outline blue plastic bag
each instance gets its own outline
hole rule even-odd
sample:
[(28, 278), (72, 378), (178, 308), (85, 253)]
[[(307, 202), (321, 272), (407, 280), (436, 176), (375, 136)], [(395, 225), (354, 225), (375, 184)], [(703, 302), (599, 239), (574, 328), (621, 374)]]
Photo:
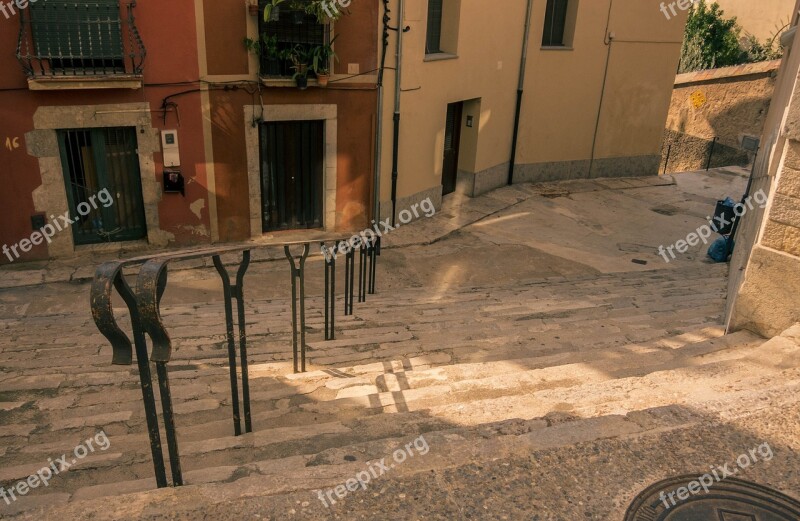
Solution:
[(728, 258), (732, 252), (735, 245), (733, 238), (729, 237), (720, 237), (709, 247), (708, 256), (714, 261), (718, 263), (723, 263), (728, 261)]

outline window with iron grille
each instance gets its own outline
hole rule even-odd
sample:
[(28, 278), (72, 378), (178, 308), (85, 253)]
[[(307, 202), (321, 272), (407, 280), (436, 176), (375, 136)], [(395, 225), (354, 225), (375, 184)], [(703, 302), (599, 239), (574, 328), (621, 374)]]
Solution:
[(443, 0), (428, 0), (428, 17), (426, 43), (426, 54), (433, 54), (442, 53), (441, 45), (442, 33), (442, 24)]
[(141, 74), (146, 51), (134, 22), (133, 10), (136, 2), (132, 0), (38, 0), (30, 3), (29, 9), (20, 11), (20, 31), (16, 55), (30, 77), (54, 76), (103, 75)]
[[(266, 23), (260, 15), (259, 20), (259, 33), (273, 39), (273, 44), (266, 44), (262, 37), (261, 46), (261, 75), (267, 77), (291, 77), (296, 72), (293, 68), (290, 60), (281, 58), (275, 55), (282, 51), (293, 48), (299, 44), (306, 51), (314, 47), (327, 43), (330, 38), (329, 26), (325, 24), (320, 24), (316, 16), (308, 14), (303, 11), (289, 7), (290, 1), (273, 8), (272, 18)], [(261, 13), (269, 0), (260, 0)]]
[(567, 22), (568, 6), (569, 0), (547, 0), (542, 46), (565, 46), (565, 33)]

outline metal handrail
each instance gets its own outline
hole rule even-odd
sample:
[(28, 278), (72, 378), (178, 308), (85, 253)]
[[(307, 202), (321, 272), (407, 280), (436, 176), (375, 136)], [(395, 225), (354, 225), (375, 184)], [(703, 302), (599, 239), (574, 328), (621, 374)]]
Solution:
[[(324, 252), (327, 243), (338, 244), (348, 239), (337, 240), (300, 241), (261, 246), (245, 245), (187, 250), (171, 253), (144, 256), (108, 262), (98, 267), (91, 289), (91, 305), (93, 318), (99, 330), (109, 341), (113, 350), (112, 365), (132, 365), (135, 347), (143, 400), (157, 484), (159, 488), (168, 486), (150, 364), (155, 363), (173, 485), (180, 486), (183, 482), (167, 366), (172, 357), (172, 341), (161, 317), (161, 299), (167, 287), (169, 265), (174, 262), (211, 258), (222, 282), (225, 303), (226, 331), (229, 359), (234, 435), (242, 435), (236, 349), (238, 342), (242, 384), (242, 407), (244, 415), (244, 433), (253, 432), (250, 402), (245, 311), (243, 295), (244, 280), (254, 250), (281, 247), (290, 265), (292, 293), (292, 338), (293, 368), (295, 373), (306, 372), (305, 317), (305, 263), (310, 253), (312, 244), (319, 244)], [(377, 257), (380, 253), (380, 237), (359, 244), (359, 302), (365, 302), (367, 293), (375, 294)], [(325, 340), (333, 340), (335, 336), (335, 256), (325, 256)], [(353, 314), (355, 267), (355, 249), (346, 253), (346, 279), (344, 295), (345, 315)], [(114, 290), (123, 299), (130, 313), (132, 339), (119, 325), (114, 314), (112, 301)], [(222, 260), (222, 255), (241, 254), (242, 259), (237, 265), (234, 283)], [(138, 267), (135, 288), (125, 280), (124, 270)], [(233, 298), (236, 302), (238, 328), (234, 328)], [(302, 246), (300, 255), (292, 254), (292, 249)], [(148, 353), (147, 336), (152, 344), (152, 351)]]

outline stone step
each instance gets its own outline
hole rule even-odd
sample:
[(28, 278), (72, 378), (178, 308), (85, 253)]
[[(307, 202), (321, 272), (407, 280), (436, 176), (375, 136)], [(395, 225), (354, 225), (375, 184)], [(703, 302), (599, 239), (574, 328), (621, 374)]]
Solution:
[[(304, 491), (310, 501), (318, 500), (316, 490), (326, 491), (343, 484), (380, 460), (388, 464), (385, 473), (378, 473), (380, 481), (394, 479), (498, 460), (545, 461), (554, 449), (565, 448), (572, 452), (587, 444), (604, 440), (639, 446), (649, 438), (659, 438), (669, 433), (693, 432), (715, 428), (716, 419), (690, 408), (674, 405), (633, 410), (623, 415), (609, 414), (597, 417), (583, 418), (554, 413), (544, 418), (527, 420), (519, 419), (497, 422), (474, 427), (459, 426), (353, 443), (311, 454), (269, 459), (241, 465), (216, 466), (185, 473), (186, 486), (176, 490), (155, 490), (154, 480), (149, 478), (81, 487), (71, 494), (50, 492), (41, 496), (28, 496), (14, 503), (8, 514), (48, 505), (67, 516), (87, 516), (103, 520), (100, 505), (113, 505), (112, 512), (123, 510), (135, 516), (147, 505), (170, 498), (176, 513), (194, 501), (229, 502), (253, 495), (272, 496), (295, 491)], [(713, 405), (726, 421), (744, 423), (759, 413), (758, 404), (768, 400), (775, 406), (798, 408), (800, 383), (795, 382), (782, 388), (752, 390), (745, 399), (735, 398), (725, 402), (715, 401)], [(398, 449), (414, 455), (400, 463), (392, 457)], [(681, 436), (699, 443), (702, 436)], [(35, 519), (32, 512), (17, 519)], [(125, 504), (135, 506), (132, 510), (123, 508)], [(182, 499), (178, 505), (175, 501), (179, 495)]]
[[(107, 410), (129, 411), (125, 421), (130, 425), (142, 423), (138, 377), (129, 372), (125, 379), (129, 384), (127, 389), (86, 390), (67, 402), (57, 399), (40, 401), (38, 409), (30, 409), (28, 414), (20, 414), (16, 420), (48, 425), (48, 436), (53, 431), (72, 428), (81, 417), (95, 415), (103, 419)], [(249, 368), (252, 399), (255, 407), (273, 407), (272, 402), (310, 393), (326, 384), (322, 380), (336, 380), (338, 375), (353, 376), (362, 372), (361, 378), (346, 378), (343, 387), (351, 387), (365, 380), (364, 369), (371, 365), (334, 370), (320, 370), (302, 375), (291, 375), (284, 377), (286, 367), (274, 364), (251, 364)], [(185, 370), (181, 365), (171, 365), (170, 371), (176, 414), (209, 419), (220, 406), (230, 407), (229, 372), (227, 368), (204, 370)], [(634, 345), (607, 351), (592, 349), (577, 349), (570, 344), (555, 352), (551, 349), (542, 350), (535, 346), (515, 346), (501, 337), (494, 348), (488, 348), (483, 340), (472, 354), (464, 354), (464, 347), (460, 351), (459, 363), (501, 361), (511, 368), (513, 364), (545, 367), (532, 361), (539, 359), (545, 364), (578, 362), (618, 353), (618, 357), (646, 347)], [(701, 328), (689, 328), (677, 337), (656, 342), (654, 348), (695, 342), (722, 335), (721, 327)], [(394, 372), (406, 367), (413, 368), (420, 364), (450, 364), (454, 359), (449, 353), (438, 353), (428, 350), (430, 354), (418, 358), (408, 357), (405, 362), (398, 361)], [(386, 370), (386, 362), (372, 364), (372, 372), (383, 374)], [(63, 412), (64, 406), (79, 406)], [(131, 423), (131, 411), (137, 411)], [(499, 363), (503, 372), (507, 367)], [(201, 386), (194, 381), (203, 381)]]
[[(486, 324), (481, 330), (518, 331), (523, 334), (558, 329), (576, 322), (612, 321), (610, 325), (617, 327), (621, 321), (617, 320), (631, 318), (607, 307), (570, 307), (565, 303), (565, 308), (531, 314), (504, 313), (504, 317), (497, 317), (495, 313), (478, 315), (464, 310), (448, 314), (442, 313), (432, 316), (400, 321), (392, 318), (393, 325), (386, 325), (381, 316), (350, 318), (343, 324), (339, 324), (338, 339), (332, 342), (313, 340), (321, 336), (321, 332), (309, 331), (309, 349), (329, 353), (318, 362), (325, 365), (353, 361), (334, 358), (340, 353), (333, 354), (329, 351), (334, 348), (397, 342), (407, 340), (412, 333), (424, 340), (427, 331), (431, 336), (448, 327), (456, 328), (467, 321), (477, 321)], [(37, 374), (35, 378), (28, 378), (23, 370), (19, 376), (7, 379), (4, 387), (8, 392), (84, 385), (84, 383), (101, 384), (105, 381), (136, 381), (135, 371), (129, 369), (124, 375), (125, 368), (115, 368), (105, 365), (110, 357), (110, 347), (106, 346), (88, 356), (72, 357), (61, 367), (49, 353), (42, 353), (42, 360), (27, 371)], [(175, 360), (190, 360), (194, 363), (221, 366), (227, 365), (227, 350), (221, 337), (216, 343), (204, 338), (202, 343), (186, 338), (175, 337)], [(284, 336), (251, 334), (249, 351), (253, 362), (289, 359), (289, 334)], [(682, 304), (680, 311), (660, 311), (640, 315), (643, 323), (662, 313), (658, 326), (678, 323), (687, 318), (703, 317), (718, 304), (696, 301)], [(52, 366), (60, 371), (71, 374), (72, 378), (64, 379), (57, 375), (42, 377), (42, 370)], [(13, 363), (20, 366), (32, 362), (27, 357), (21, 357)], [(91, 370), (81, 372), (81, 362), (92, 364)], [(451, 343), (461, 342), (456, 330), (451, 336)], [(636, 309), (640, 313), (646, 310)]]
[[(649, 372), (635, 359), (628, 360), (628, 369), (623, 369), (616, 357), (592, 371), (566, 366), (520, 372), (520, 377), (511, 383), (503, 381), (504, 377), (458, 380), (441, 385), (433, 380), (415, 390), (379, 394), (376, 400), (337, 397), (328, 402), (310, 401), (284, 411), (255, 416), (256, 425), (272, 416), (273, 427), (236, 438), (229, 436), (182, 443), (182, 462), (188, 471), (212, 464), (243, 463), (257, 455), (275, 457), (289, 450), (314, 453), (325, 447), (345, 442), (359, 436), (370, 438), (389, 429), (388, 433), (413, 432), (434, 417), (437, 422), (477, 425), (491, 421), (525, 416), (508, 415), (509, 407), (524, 407), (526, 411), (538, 410), (544, 413), (569, 401), (569, 396), (591, 385), (600, 386), (591, 396), (600, 396), (599, 403), (612, 402), (615, 379), (624, 376), (626, 380), (636, 380)], [(759, 341), (750, 335), (738, 334), (726, 338), (688, 346), (692, 358), (715, 357), (704, 360), (718, 366), (737, 356), (745, 356)], [(137, 472), (147, 474), (147, 441), (143, 435), (122, 440), (111, 435), (114, 451), (124, 450), (131, 464), (135, 463), (134, 454), (141, 454), (135, 467)], [(678, 361), (661, 357), (650, 361), (666, 372), (682, 369), (690, 358)], [(380, 427), (385, 421), (385, 415), (364, 416), (364, 410), (405, 414), (402, 419), (393, 415), (389, 426)], [(557, 393), (557, 399), (542, 400), (540, 407), (531, 407), (530, 397), (553, 391)], [(205, 425), (179, 427), (179, 439), (185, 439), (186, 430), (199, 430), (207, 435), (209, 430)], [(611, 391), (602, 392), (604, 381), (611, 385)], [(565, 379), (561, 371), (576, 371)], [(464, 374), (467, 378), (475, 372), (465, 368)], [(487, 400), (494, 404), (490, 407), (480, 405)], [(465, 404), (471, 404), (469, 415), (465, 411)], [(275, 427), (289, 422), (293, 427)], [(358, 429), (346, 422), (357, 421)], [(349, 419), (345, 411), (353, 411)], [(33, 456), (29, 453), (25, 455), (28, 460)]]

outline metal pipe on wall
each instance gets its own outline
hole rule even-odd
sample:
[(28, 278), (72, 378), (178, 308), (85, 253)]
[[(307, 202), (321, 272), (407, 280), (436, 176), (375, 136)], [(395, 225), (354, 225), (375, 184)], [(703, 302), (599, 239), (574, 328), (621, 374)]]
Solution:
[(393, 142), (392, 190), (392, 226), (395, 226), (396, 221), (397, 183), (399, 175), (398, 169), (399, 165), (399, 144), (400, 124), (401, 94), (402, 64), (403, 37), (404, 31), (403, 25), (405, 0), (399, 0), (398, 11), (397, 41), (396, 58), (395, 93), (395, 100), (393, 122), (394, 129)]
[(520, 70), (517, 93), (511, 155), (508, 176), (508, 184), (512, 186), (516, 159), (517, 146), (524, 89), (529, 39), (533, 4), (533, 0), (528, 0), (523, 41)]
[(588, 177), (592, 177), (593, 166), (595, 161), (597, 140), (604, 102), (608, 78), (613, 38), (613, 33), (609, 33), (613, 4), (614, 0), (610, 0), (605, 31), (604, 42), (607, 47), (607, 53), (603, 80), (595, 127), (594, 131), (589, 168)]
[(382, 27), (382, 52), (377, 84), (378, 93), (377, 98), (377, 110), (375, 144), (374, 180), (373, 193), (373, 217), (376, 221), (380, 220), (381, 186), (382, 151), (383, 131), (383, 113), (384, 91), (383, 83), (385, 72), (386, 54), (387, 56), (390, 35), (389, 30), (389, 0), (383, 0), (384, 13), (382, 18), (383, 22)]

